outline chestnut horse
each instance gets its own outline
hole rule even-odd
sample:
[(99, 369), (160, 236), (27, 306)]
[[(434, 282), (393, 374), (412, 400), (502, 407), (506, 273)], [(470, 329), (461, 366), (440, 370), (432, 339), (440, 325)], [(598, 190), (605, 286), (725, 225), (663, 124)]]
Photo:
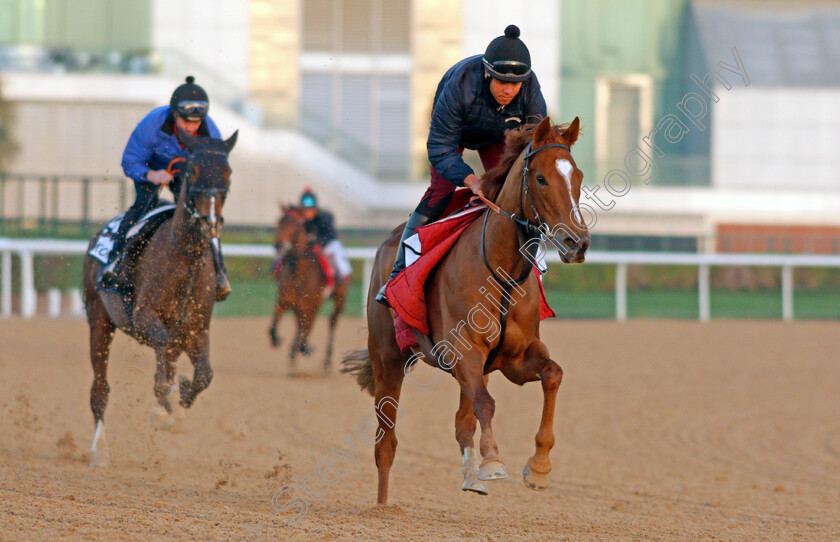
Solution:
[(343, 311), (347, 293), (347, 282), (337, 281), (331, 291), (327, 291), (327, 281), (317, 256), (310, 243), (304, 226), (305, 220), (299, 209), (293, 206), (283, 206), (275, 235), (275, 246), (278, 251), (279, 270), (276, 274), (277, 296), (273, 318), (269, 330), (269, 336), (272, 344), (275, 348), (282, 344), (277, 329), (283, 314), (288, 310), (293, 310), (297, 321), (297, 331), (291, 346), (290, 357), (290, 372), (295, 369), (297, 354), (309, 355), (311, 351), (308, 340), (317, 312), (328, 296), (333, 299), (333, 309), (329, 323), (329, 334), (323, 368), (326, 374), (331, 366), (335, 332), (339, 317)]
[[(420, 346), (411, 355), (402, 355), (396, 341), (391, 311), (373, 300), (389, 273), (403, 226), (397, 227), (378, 249), (371, 279), (368, 302), (368, 349), (348, 353), (343, 361), (343, 371), (355, 374), (360, 385), (374, 396), (378, 422), (374, 457), (378, 471), (378, 504), (387, 503), (389, 471), (393, 463), (397, 441), (395, 433), (400, 392), (404, 377), (415, 385), (410, 368), (417, 359), (451, 372), (460, 386), (460, 405), (455, 417), (455, 435), (461, 451), (464, 481), (461, 489), (487, 494), (486, 481), (507, 477), (491, 425), (495, 404), (486, 387), (488, 373), (498, 370), (517, 385), (540, 380), (544, 397), (542, 416), (536, 439), (536, 452), (525, 465), (522, 476), (527, 487), (545, 489), (551, 468), (549, 453), (554, 444), (553, 423), (556, 396), (563, 370), (551, 359), (547, 347), (539, 340), (540, 296), (538, 280), (533, 273), (534, 249), (542, 235), (556, 247), (565, 263), (582, 263), (591, 238), (578, 209), (582, 176), (569, 152), (579, 133), (578, 117), (570, 125), (552, 126), (546, 117), (538, 126), (530, 125), (506, 133), (506, 151), (498, 166), (484, 174), (484, 185), (490, 199), (483, 218), (469, 225), (425, 284), (430, 336), (417, 334)], [(481, 426), (480, 457), (473, 446), (477, 421)]]
[[(133, 303), (124, 304), (118, 294), (96, 289), (96, 283), (100, 262), (89, 255), (85, 257), (83, 275), (84, 298), (90, 331), (90, 355), (94, 373), (90, 402), (95, 424), (91, 465), (104, 465), (109, 460), (105, 437), (104, 414), (109, 394), (107, 371), (110, 348), (117, 327), (140, 343), (154, 348), (157, 360), (154, 389), (158, 404), (152, 418), (158, 427), (171, 429), (183, 412), (175, 414), (171, 400), (177, 391), (180, 396), (176, 406), (187, 408), (192, 405), (197, 395), (209, 385), (213, 375), (209, 359), (209, 324), (215, 300), (215, 272), (210, 243), (221, 228), (222, 208), (229, 189), (231, 172), (227, 156), (236, 143), (238, 131), (226, 141), (178, 135), (189, 152), (174, 215), (158, 227), (150, 237), (139, 257), (127, 246), (125, 258), (134, 258), (127, 267), (133, 290)], [(181, 352), (186, 352), (194, 367), (193, 380), (183, 378), (174, 385), (175, 363)]]

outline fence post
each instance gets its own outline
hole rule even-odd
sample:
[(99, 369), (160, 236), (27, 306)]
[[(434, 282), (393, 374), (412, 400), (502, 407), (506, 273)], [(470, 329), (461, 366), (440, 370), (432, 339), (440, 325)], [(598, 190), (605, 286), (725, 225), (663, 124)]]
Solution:
[(60, 289), (56, 288), (50, 288), (47, 292), (47, 313), (50, 318), (59, 318), (61, 315), (62, 295)]
[(793, 266), (787, 265), (782, 267), (782, 317), (784, 321), (789, 322), (794, 319), (793, 278)]
[(368, 291), (370, 287), (370, 279), (373, 269), (373, 259), (365, 258), (363, 261), (363, 265), (361, 281), (362, 285), (361, 297), (363, 314), (364, 316), (366, 313)]
[(83, 298), (80, 289), (72, 289), (67, 291), (67, 294), (70, 298), (70, 315), (74, 317), (83, 317), (85, 314), (85, 308)]
[[(120, 205), (119, 212), (124, 212), (127, 208), (127, 202), (128, 198), (127, 191), (127, 183), (125, 178), (120, 178)], [(177, 200), (177, 196), (175, 199)]]
[(615, 285), (616, 291), (616, 320), (623, 322), (627, 320), (627, 264), (623, 262), (617, 264), (616, 271), (616, 281)]
[(6, 192), (6, 174), (0, 174), (0, 232), (5, 233), (6, 212), (5, 208), (6, 198), (5, 192)]
[(2, 305), (0, 313), (1, 313), (3, 317), (10, 317), (12, 313), (12, 255), (10, 251), (4, 251), (2, 255)]
[(33, 261), (33, 254), (27, 250), (21, 250), (19, 254), (21, 261), (21, 316), (24, 318), (30, 318), (34, 316), (36, 312), (37, 296), (34, 286)]
[(47, 219), (47, 178), (42, 176), (39, 180), (39, 209), (38, 226), (42, 229), (45, 227)]
[(18, 230), (23, 230), (25, 213), (26, 180), (24, 176), (20, 175), (18, 178), (17, 218), (17, 226)]
[(90, 178), (82, 178), (82, 226), (83, 234), (86, 235), (89, 223), (89, 206)]
[(52, 182), (52, 228), (53, 232), (58, 232), (59, 214), (59, 177), (53, 177)]
[(710, 318), (710, 269), (708, 264), (700, 264), (698, 270), (698, 282), (699, 320), (702, 322), (708, 322)]

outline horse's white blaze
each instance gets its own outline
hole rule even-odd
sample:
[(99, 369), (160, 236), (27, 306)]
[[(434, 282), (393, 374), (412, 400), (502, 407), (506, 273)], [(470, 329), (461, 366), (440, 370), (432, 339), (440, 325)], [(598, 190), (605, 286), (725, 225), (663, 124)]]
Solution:
[(573, 169), (572, 164), (566, 159), (556, 159), (556, 168), (565, 181), (568, 189), (571, 203), (573, 207), (576, 218), (582, 225), (583, 221), (579, 211), (579, 206), (577, 201), (575, 201), (572, 191), (571, 180), (571, 176)]
[(211, 197), (210, 200), (210, 210), (209, 215), (210, 223), (215, 226), (216, 219), (215, 208), (215, 197)]

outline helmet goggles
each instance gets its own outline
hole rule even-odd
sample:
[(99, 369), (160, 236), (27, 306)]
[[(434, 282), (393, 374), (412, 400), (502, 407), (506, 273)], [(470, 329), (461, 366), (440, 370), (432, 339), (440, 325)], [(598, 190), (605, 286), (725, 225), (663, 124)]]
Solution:
[(187, 100), (176, 103), (176, 111), (179, 116), (187, 120), (202, 120), (207, 114), (209, 106), (208, 101), (192, 100)]
[(501, 81), (514, 83), (523, 81), (529, 77), (531, 70), (529, 65), (519, 61), (501, 60), (491, 63), (485, 58), (483, 61), (484, 66), (490, 76)]

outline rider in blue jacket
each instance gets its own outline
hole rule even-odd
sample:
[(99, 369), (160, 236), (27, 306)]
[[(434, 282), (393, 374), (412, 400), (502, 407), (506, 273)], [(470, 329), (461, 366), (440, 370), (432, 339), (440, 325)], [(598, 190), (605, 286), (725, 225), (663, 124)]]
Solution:
[[(146, 115), (133, 131), (123, 152), (122, 165), (125, 175), (134, 180), (136, 198), (133, 204), (125, 213), (119, 226), (109, 263), (104, 268), (100, 284), (107, 287), (113, 284), (119, 274), (117, 267), (122, 259), (122, 253), (126, 243), (126, 233), (146, 213), (157, 205), (159, 192), (162, 186), (168, 186), (176, 201), (180, 190), (181, 179), (177, 172), (172, 172), (169, 167), (174, 158), (186, 158), (187, 152), (177, 136), (180, 132), (195, 137), (209, 137), (221, 139), (221, 134), (215, 123), (207, 114), (209, 107), (209, 99), (204, 89), (195, 83), (193, 76), (188, 76), (185, 82), (174, 91), (169, 105), (156, 108)], [(217, 300), (224, 300), (230, 292), (230, 285), (225, 273), (220, 245), (211, 242), (217, 277)]]
[(462, 155), (464, 148), (477, 150), (485, 171), (497, 165), (504, 150), (505, 131), (529, 123), (537, 122), (546, 115), (546, 105), (536, 76), (531, 70), (530, 52), (519, 38), (520, 32), (518, 27), (509, 24), (503, 35), (492, 40), (483, 55), (472, 56), (457, 63), (446, 72), (439, 84), (435, 95), (427, 148), (430, 163), (431, 183), (420, 203), (409, 217), (403, 232), (392, 273), (375, 298), (378, 302), (388, 305), (385, 293), (387, 285), (405, 266), (405, 251), (403, 242), (411, 236), (417, 228), (439, 218), (450, 202), (456, 188), (465, 186), (477, 194), (485, 196), (481, 186), (481, 181), (464, 161)]

